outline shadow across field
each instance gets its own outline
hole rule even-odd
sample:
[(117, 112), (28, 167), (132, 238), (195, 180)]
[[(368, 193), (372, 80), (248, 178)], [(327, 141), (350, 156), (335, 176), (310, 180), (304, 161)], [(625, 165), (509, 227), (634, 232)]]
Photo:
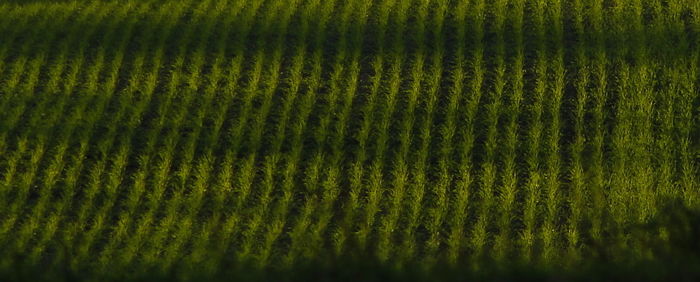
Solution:
[[(631, 234), (640, 239), (637, 244), (622, 246), (612, 238), (603, 245), (593, 246), (598, 254), (596, 258), (579, 264), (548, 266), (511, 261), (506, 263), (487, 259), (479, 261), (463, 261), (455, 265), (439, 263), (431, 267), (419, 263), (407, 264), (400, 268), (390, 264), (378, 261), (371, 256), (357, 255), (342, 257), (320, 257), (316, 260), (301, 262), (285, 267), (272, 266), (263, 268), (243, 263), (224, 262), (215, 273), (204, 273), (203, 268), (191, 267), (175, 268), (167, 274), (156, 269), (144, 272), (134, 272), (127, 269), (110, 269), (108, 273), (96, 273), (88, 269), (77, 271), (66, 264), (63, 268), (46, 269), (41, 265), (25, 265), (20, 257), (12, 268), (0, 269), (0, 278), (5, 278), (9, 281), (75, 281), (96, 279), (100, 281), (307, 281), (535, 281), (696, 281), (700, 278), (700, 243), (696, 240), (700, 234), (700, 211), (689, 208), (679, 201), (668, 200), (658, 214), (647, 224), (638, 225), (631, 228)], [(644, 259), (634, 258), (640, 252), (650, 251), (654, 256)], [(658, 235), (662, 229), (668, 234), (661, 240)]]
[[(285, 54), (294, 52), (303, 46), (310, 53), (320, 49), (329, 54), (360, 52), (364, 58), (397, 53), (408, 54), (419, 51), (427, 54), (442, 52), (449, 56), (459, 48), (468, 55), (477, 52), (484, 52), (488, 55), (499, 42), (505, 44), (507, 58), (521, 52), (531, 57), (542, 48), (549, 54), (561, 52), (568, 56), (580, 50), (589, 55), (604, 53), (607, 59), (634, 62), (636, 54), (645, 53), (648, 61), (663, 64), (697, 59), (700, 41), (700, 24), (691, 10), (683, 10), (679, 19), (662, 19), (656, 22), (652, 16), (644, 16), (636, 27), (632, 12), (613, 18), (612, 10), (604, 9), (602, 15), (606, 20), (596, 29), (593, 22), (584, 17), (583, 30), (576, 30), (568, 7), (564, 7), (561, 22), (555, 22), (545, 17), (540, 26), (533, 16), (534, 8), (526, 5), (523, 25), (506, 20), (503, 25), (495, 25), (492, 13), (486, 10), (482, 16), (468, 15), (461, 20), (448, 13), (442, 23), (435, 22), (432, 13), (427, 16), (429, 20), (420, 22), (413, 13), (408, 13), (408, 21), (403, 24), (396, 22), (394, 13), (390, 14), (387, 21), (380, 21), (372, 8), (367, 22), (359, 22), (354, 17), (347, 25), (338, 20), (339, 6), (325, 26), (315, 14), (296, 11), (293, 15), (288, 29), (282, 29), (281, 17), (275, 16), (262, 23), (266, 5), (262, 4), (248, 37), (242, 38), (238, 36), (244, 28), (240, 21), (234, 20), (231, 26), (220, 26), (226, 17), (240, 17), (238, 10), (224, 11), (215, 20), (214, 31), (218, 36), (213, 36), (208, 44), (199, 44), (195, 39), (185, 48), (188, 53), (203, 51), (212, 54), (223, 33), (229, 33), (225, 56), (262, 51), (268, 53), (276, 52), (274, 43), (281, 38)], [(55, 4), (56, 10), (40, 9), (32, 14), (24, 1), (14, 1), (21, 4), (10, 4), (10, 24), (0, 25), (0, 48), (8, 49), (6, 62), (13, 58), (46, 55), (44, 49), (32, 47), (33, 42), (43, 38), (55, 38), (51, 45), (58, 45), (72, 28), (85, 29), (98, 27), (94, 36), (78, 39), (88, 42), (89, 50), (103, 49), (108, 56), (120, 51), (116, 45), (103, 42), (103, 31), (111, 30), (122, 31), (131, 19), (136, 18), (135, 34), (128, 41), (127, 57), (141, 47), (152, 45), (150, 41), (140, 41), (139, 31), (153, 31), (152, 40), (164, 40), (165, 51), (169, 54), (184, 47), (180, 44), (183, 28), (192, 28), (204, 34), (208, 13), (198, 17), (191, 8), (176, 20), (158, 20), (159, 4), (154, 4), (142, 14), (136, 12), (140, 5), (131, 3), (131, 11), (120, 16), (110, 13), (100, 22), (83, 16), (85, 9), (78, 4), (78, 11), (68, 10), (70, 20), (59, 23), (53, 20), (61, 10), (61, 5)], [(309, 24), (310, 32), (301, 39), (299, 25), (302, 21)], [(463, 41), (456, 40), (457, 28), (464, 28), (466, 35)], [(164, 39), (158, 38), (163, 30), (175, 29)], [(522, 50), (515, 49), (518, 37), (523, 39)], [(658, 24), (668, 20), (675, 20), (674, 24)], [(417, 36), (424, 28), (426, 37)], [(17, 21), (24, 17), (31, 17), (29, 21)], [(46, 1), (31, 1), (39, 4)], [(399, 38), (399, 29), (404, 31)]]

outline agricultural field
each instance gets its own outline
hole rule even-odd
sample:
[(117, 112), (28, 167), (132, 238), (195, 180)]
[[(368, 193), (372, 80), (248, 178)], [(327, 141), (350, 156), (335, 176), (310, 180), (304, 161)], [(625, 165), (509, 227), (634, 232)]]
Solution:
[(0, 0), (0, 280), (230, 280), (460, 280), (582, 278), (636, 277), (652, 280), (670, 277), (700, 280), (700, 0), (374, 0)]

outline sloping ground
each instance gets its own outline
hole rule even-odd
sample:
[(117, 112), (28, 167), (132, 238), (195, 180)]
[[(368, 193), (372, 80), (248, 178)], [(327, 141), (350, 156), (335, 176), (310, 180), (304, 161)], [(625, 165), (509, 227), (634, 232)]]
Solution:
[(380, 1), (252, 0), (151, 1), (5, 1), (0, 4), (0, 268), (4, 274), (39, 265), (47, 273), (66, 271), (90, 277), (146, 275), (214, 275), (228, 271), (283, 270), (314, 261), (340, 262), (344, 257), (370, 261), (395, 269), (410, 269), (412, 265), (479, 269), (490, 263), (507, 262), (548, 267), (573, 266), (607, 257), (641, 260), (657, 256), (645, 241), (669, 242), (668, 227), (633, 233), (637, 226), (653, 221), (664, 203), (678, 199), (691, 209), (700, 205), (700, 72), (700, 4), (692, 0), (495, 0), (384, 0)]

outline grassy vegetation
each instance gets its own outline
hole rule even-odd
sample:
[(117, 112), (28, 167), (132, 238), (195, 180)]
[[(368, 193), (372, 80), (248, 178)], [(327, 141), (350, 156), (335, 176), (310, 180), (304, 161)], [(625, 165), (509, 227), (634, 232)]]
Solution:
[(341, 266), (367, 270), (365, 278), (409, 279), (457, 277), (517, 279), (523, 270), (539, 280), (551, 275), (585, 276), (587, 271), (616, 276), (601, 264), (621, 265), (619, 275), (636, 275), (632, 269), (645, 266), (661, 274), (640, 278), (657, 279), (698, 261), (696, 211), (700, 204), (700, 3), (692, 0), (383, 0), (379, 1), (261, 0), (141, 0), (43, 1), (0, 2), (0, 275), (16, 279), (143, 279), (254, 278), (359, 277)]

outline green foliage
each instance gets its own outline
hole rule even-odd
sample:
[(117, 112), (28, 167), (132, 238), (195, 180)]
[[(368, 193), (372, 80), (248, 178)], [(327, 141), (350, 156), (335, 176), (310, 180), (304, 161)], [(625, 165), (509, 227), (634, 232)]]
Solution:
[[(319, 279), (349, 279), (352, 269), (366, 269), (365, 279), (391, 280), (471, 278), (544, 279), (550, 274), (578, 280), (587, 273), (605, 279), (622, 275), (650, 279), (698, 277), (682, 268), (698, 264), (696, 211), (700, 204), (700, 71), (700, 5), (691, 0), (508, 0), (254, 1), (234, 0), (176, 1), (165, 0), (47, 1), (0, 2), (0, 274), (17, 279), (52, 279), (31, 272), (38, 267), (60, 279), (93, 278), (99, 280), (148, 279), (303, 279), (304, 275), (319, 275)], [(647, 267), (647, 276), (631, 271), (636, 267)]]

